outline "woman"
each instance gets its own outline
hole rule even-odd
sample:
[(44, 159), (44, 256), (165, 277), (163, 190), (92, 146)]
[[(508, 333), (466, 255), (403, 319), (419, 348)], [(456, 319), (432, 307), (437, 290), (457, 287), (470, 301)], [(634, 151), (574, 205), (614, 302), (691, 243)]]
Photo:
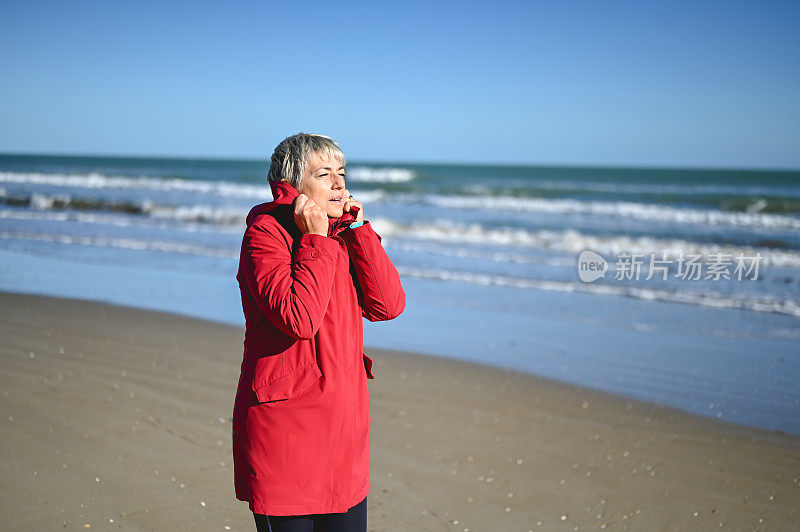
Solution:
[(345, 159), (337, 143), (328, 137), (301, 133), (282, 140), (272, 155), (268, 178), (275, 200), (254, 207), (249, 213), (241, 250), (238, 279), (246, 323), (244, 353), (233, 416), (233, 445), (236, 497), (249, 503), (259, 531), (366, 531), (366, 497), (369, 490), (369, 400), (366, 379), (371, 378), (371, 361), (363, 352), (362, 316), (371, 321), (391, 320), (402, 312), (406, 301), (399, 277), (370, 224), (364, 221), (362, 204), (350, 196), (345, 186)]

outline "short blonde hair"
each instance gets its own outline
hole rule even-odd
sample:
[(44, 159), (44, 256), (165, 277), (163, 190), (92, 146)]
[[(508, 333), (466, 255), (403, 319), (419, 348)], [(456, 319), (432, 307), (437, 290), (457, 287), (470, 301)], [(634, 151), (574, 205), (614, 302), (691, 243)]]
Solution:
[(324, 155), (335, 158), (343, 167), (346, 163), (344, 155), (337, 142), (333, 139), (327, 136), (316, 134), (309, 134), (301, 132), (286, 138), (276, 147), (271, 157), (269, 170), (267, 175), (268, 181), (286, 181), (294, 187), (299, 189), (309, 160), (312, 154)]

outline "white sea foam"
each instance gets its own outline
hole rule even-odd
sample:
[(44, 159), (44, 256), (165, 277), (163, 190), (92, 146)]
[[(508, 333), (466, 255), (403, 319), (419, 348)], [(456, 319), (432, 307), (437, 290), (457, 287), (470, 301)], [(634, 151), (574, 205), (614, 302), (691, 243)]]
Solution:
[(346, 172), (348, 181), (361, 182), (375, 182), (392, 183), (407, 182), (415, 179), (416, 175), (413, 171), (408, 169), (387, 167), (383, 168), (373, 168), (361, 166), (354, 166), (348, 168)]
[(800, 229), (800, 217), (784, 215), (749, 212), (732, 212), (716, 210), (703, 210), (681, 207), (628, 202), (581, 201), (570, 199), (553, 199), (502, 197), (440, 196), (425, 196), (421, 201), (439, 207), (453, 209), (488, 210), (561, 214), (584, 214), (686, 224), (724, 225), (778, 229)]
[(800, 302), (789, 300), (778, 300), (762, 296), (760, 299), (752, 297), (733, 297), (714, 294), (683, 292), (654, 289), (646, 289), (611, 285), (556, 281), (550, 281), (480, 273), (434, 269), (414, 268), (400, 266), (397, 271), (403, 276), (426, 279), (461, 282), (489, 286), (505, 286), (524, 289), (534, 289), (573, 292), (583, 292), (601, 295), (609, 295), (631, 297), (639, 299), (691, 304), (720, 308), (741, 309), (784, 314), (800, 317)]
[(588, 248), (609, 258), (623, 252), (644, 254), (655, 253), (660, 258), (662, 253), (666, 253), (668, 259), (675, 259), (681, 254), (707, 256), (713, 254), (729, 254), (734, 257), (740, 254), (752, 258), (759, 252), (762, 257), (761, 265), (800, 268), (800, 252), (760, 247), (698, 243), (680, 239), (668, 239), (649, 237), (630, 237), (626, 235), (588, 235), (572, 229), (560, 231), (543, 230), (533, 231), (511, 228), (489, 229), (477, 224), (464, 225), (441, 222), (437, 223), (419, 223), (404, 225), (380, 217), (371, 222), (376, 231), (386, 238), (399, 238), (459, 244), (523, 247), (548, 250), (575, 255)]
[(186, 192), (217, 195), (226, 197), (264, 199), (269, 193), (269, 188), (266, 184), (260, 185), (254, 185), (221, 181), (204, 181), (174, 178), (135, 177), (109, 176), (97, 173), (83, 175), (79, 174), (55, 174), (33, 173), (0, 172), (0, 182), (19, 184), (43, 185), (78, 188), (97, 189), (118, 189)]

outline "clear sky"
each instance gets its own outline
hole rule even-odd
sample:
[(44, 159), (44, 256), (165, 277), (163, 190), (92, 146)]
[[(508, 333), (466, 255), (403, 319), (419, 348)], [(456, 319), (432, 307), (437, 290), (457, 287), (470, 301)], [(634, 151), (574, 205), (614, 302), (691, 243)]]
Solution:
[(0, 152), (266, 157), (283, 137), (298, 131), (321, 132), (339, 139), (350, 160), (656, 165), (800, 168), (800, 2), (672, 1), (411, 2), (82, 2), (4, 1), (0, 18)]

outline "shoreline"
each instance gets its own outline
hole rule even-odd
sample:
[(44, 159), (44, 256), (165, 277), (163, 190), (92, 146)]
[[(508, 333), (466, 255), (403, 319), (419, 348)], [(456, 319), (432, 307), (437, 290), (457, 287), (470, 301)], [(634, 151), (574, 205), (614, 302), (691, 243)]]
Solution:
[[(369, 324), (364, 331), (366, 344), (492, 365), (666, 405), (707, 416), (800, 435), (800, 395), (796, 383), (800, 381), (800, 360), (797, 356), (796, 318), (736, 309), (712, 309), (684, 304), (633, 300), (616, 296), (533, 290), (523, 298), (514, 287), (467, 285), (409, 278), (402, 281), (407, 294), (407, 311), (389, 324)], [(94, 251), (71, 245), (49, 254), (40, 249), (34, 257), (14, 251), (0, 251), (0, 290), (21, 291), (48, 296), (96, 300), (126, 306), (175, 313), (243, 327), (239, 292), (232, 274), (236, 266), (232, 261), (212, 267), (167, 254), (152, 259), (175, 261), (170, 268), (146, 268), (91, 260)], [(139, 264), (138, 251), (128, 258)]]
[[(603, 525), (647, 529), (715, 529), (719, 526), (789, 528), (800, 519), (800, 437), (694, 415), (676, 409), (531, 375), (470, 362), (380, 349), (366, 349), (375, 360), (375, 380), (370, 382), (372, 405), (372, 489), (369, 496), (370, 530), (514, 530), (599, 528)], [(128, 530), (254, 529), (248, 509), (233, 496), (230, 448), (230, 417), (241, 358), (242, 328), (177, 315), (88, 301), (0, 292), (3, 447), (0, 508), (11, 530), (109, 525)]]

